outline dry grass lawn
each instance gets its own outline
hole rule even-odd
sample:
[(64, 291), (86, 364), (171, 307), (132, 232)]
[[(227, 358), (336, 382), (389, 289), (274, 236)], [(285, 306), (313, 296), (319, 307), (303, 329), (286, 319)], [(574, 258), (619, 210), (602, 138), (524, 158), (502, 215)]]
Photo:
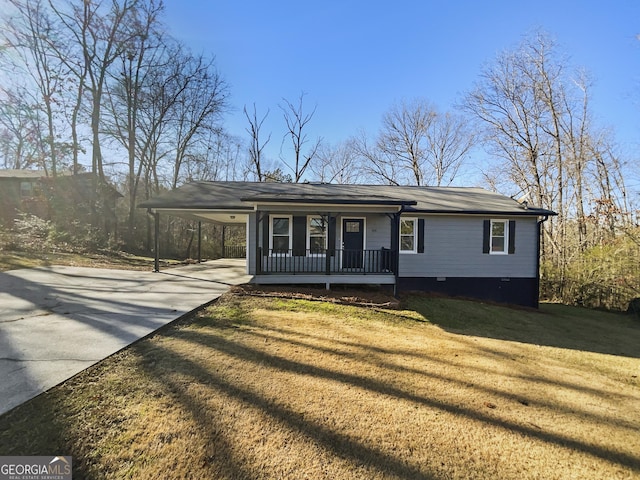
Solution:
[(401, 310), (382, 311), (315, 301), (248, 297), (230, 293), (199, 314), (170, 327), (99, 364), (0, 418), (0, 454), (73, 454), (75, 478), (314, 479), (597, 479), (640, 478), (640, 323), (623, 316), (557, 306), (544, 306), (542, 313), (517, 310), (458, 300), (409, 297)]

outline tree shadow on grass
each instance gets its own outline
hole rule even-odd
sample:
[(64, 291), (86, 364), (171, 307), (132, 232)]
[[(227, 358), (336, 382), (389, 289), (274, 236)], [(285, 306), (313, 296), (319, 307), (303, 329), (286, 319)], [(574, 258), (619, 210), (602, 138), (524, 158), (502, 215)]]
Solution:
[(427, 321), (452, 333), (498, 339), (517, 342), (635, 358), (640, 358), (640, 322), (627, 315), (592, 310), (555, 304), (542, 304), (539, 310), (521, 309), (483, 303), (475, 301), (417, 295), (410, 295), (403, 300), (405, 308), (417, 312)]
[[(313, 335), (309, 335), (289, 330), (263, 326), (258, 329), (244, 330), (243, 334), (267, 341), (275, 341), (292, 346), (315, 351), (320, 354), (341, 357), (349, 360), (366, 362), (386, 370), (396, 372), (400, 375), (407, 374), (415, 375), (432, 380), (445, 381), (457, 387), (463, 387), (468, 385), (467, 381), (446, 376), (424, 368), (418, 369), (399, 362), (391, 361), (395, 357), (415, 357), (431, 364), (438, 364), (455, 368), (470, 370), (481, 376), (495, 373), (492, 369), (475, 365), (471, 366), (451, 359), (446, 360), (430, 355), (427, 351), (419, 352), (403, 349), (385, 348), (349, 341), (330, 339), (335, 347), (316, 346), (315, 341), (328, 339)], [(506, 376), (565, 389), (597, 396), (605, 394), (602, 390), (574, 383), (566, 379), (549, 379), (542, 376), (529, 376), (509, 374), (502, 374)], [(506, 390), (503, 391), (474, 383), (473, 389), (513, 402), (532, 401), (522, 396)], [(590, 418), (594, 422), (608, 425), (615, 424), (620, 427), (634, 429), (636, 425), (623, 419), (613, 420), (609, 417), (582, 412), (583, 416)], [(619, 392), (605, 392), (618, 401), (627, 401), (637, 399)], [(559, 408), (553, 403), (537, 399), (535, 403), (539, 406), (550, 408)], [(285, 332), (298, 337), (298, 339), (286, 338), (281, 335)], [(490, 354), (501, 353), (480, 348), (485, 353)], [(208, 337), (208, 333), (200, 333), (204, 338)], [(574, 409), (570, 413), (576, 413)]]
[[(538, 428), (495, 418), (476, 409), (452, 404), (433, 398), (424, 397), (375, 379), (355, 374), (332, 371), (321, 367), (281, 357), (222, 337), (202, 335), (202, 332), (180, 331), (180, 338), (196, 345), (214, 350), (241, 361), (267, 368), (318, 379), (323, 379), (412, 403), (449, 413), (527, 436), (550, 444), (575, 450), (634, 469), (640, 469), (640, 457), (626, 454), (600, 446), (586, 443), (564, 435), (547, 432)], [(231, 383), (195, 362), (167, 351), (169, 357), (174, 356), (178, 371), (208, 385), (214, 385), (226, 394), (260, 409), (265, 413), (319, 443), (340, 457), (352, 458), (360, 462), (364, 460), (371, 468), (392, 473), (402, 478), (432, 478), (433, 473), (422, 471), (419, 467), (407, 465), (397, 458), (359, 443), (340, 433), (306, 419), (302, 415), (266, 399), (258, 393)]]
[[(187, 409), (194, 419), (203, 418), (203, 413), (209, 408), (186, 391), (181, 384), (172, 380), (171, 375), (177, 373), (191, 378), (193, 382), (203, 384), (251, 408), (260, 410), (266, 416), (310, 439), (340, 458), (345, 458), (372, 469), (401, 478), (424, 480), (439, 478), (415, 466), (409, 465), (397, 458), (374, 448), (365, 445), (307, 418), (303, 414), (294, 411), (248, 388), (234, 384), (201, 364), (168, 349), (161, 349), (163, 358), (172, 366), (170, 370), (161, 372), (154, 368), (147, 369), (147, 375), (156, 376), (156, 380), (176, 393), (178, 399)], [(233, 449), (228, 440), (217, 435), (215, 449), (221, 449), (224, 454), (216, 456), (222, 461), (221, 469), (232, 479), (251, 479), (259, 476), (233, 454)], [(242, 361), (261, 362), (263, 358), (259, 350), (239, 348), (238, 344), (221, 340), (222, 343), (196, 342), (203, 346), (230, 353)], [(208, 431), (216, 428), (214, 415), (205, 413), (206, 421), (210, 424), (200, 426)], [(306, 365), (290, 362), (289, 369), (305, 374)], [(200, 336), (196, 333), (194, 337), (181, 335), (182, 339), (193, 340)], [(145, 356), (145, 351), (141, 348), (138, 355)], [(273, 361), (273, 366), (278, 367), (277, 362)]]

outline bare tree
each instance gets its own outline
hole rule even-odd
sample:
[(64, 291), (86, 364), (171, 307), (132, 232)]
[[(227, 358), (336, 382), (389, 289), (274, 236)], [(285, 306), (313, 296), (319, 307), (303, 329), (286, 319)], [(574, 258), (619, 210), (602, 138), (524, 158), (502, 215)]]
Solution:
[(606, 209), (608, 225), (613, 228), (614, 211), (620, 220), (626, 195), (619, 162), (602, 133), (593, 127), (589, 106), (589, 82), (583, 72), (568, 71), (566, 59), (560, 54), (554, 40), (545, 32), (537, 32), (532, 37), (527, 37), (517, 49), (501, 54), (496, 61), (484, 70), (475, 88), (466, 95), (464, 108), (477, 119), (489, 151), (502, 160), (498, 167), (501, 176), (494, 176), (495, 184), (522, 194), (538, 205), (556, 211), (559, 216), (545, 223), (544, 250), (546, 258), (550, 259), (564, 271), (566, 263), (588, 245), (587, 217), (601, 217)]
[(80, 172), (80, 153), (85, 151), (80, 133), (84, 128), (82, 115), (88, 110), (85, 106), (87, 78), (87, 62), (83, 54), (82, 46), (79, 42), (71, 23), (72, 17), (73, 5), (70, 1), (59, 3), (54, 7), (52, 1), (49, 0), (49, 7), (51, 11), (51, 18), (56, 20), (59, 40), (55, 42), (48, 39), (47, 44), (48, 48), (66, 68), (68, 73), (65, 85), (66, 94), (63, 98), (65, 113), (65, 118), (69, 125), (71, 138), (72, 170), (74, 174)]
[(352, 140), (352, 148), (358, 157), (361, 165), (363, 176), (370, 178), (375, 182), (380, 182), (391, 185), (398, 185), (411, 182), (403, 182), (401, 178), (403, 167), (391, 157), (386, 156), (383, 151), (377, 148), (375, 140), (372, 141), (365, 131), (360, 131)]
[(43, 123), (38, 117), (38, 112), (24, 101), (26, 95), (22, 94), (22, 89), (16, 92), (4, 91), (0, 98), (0, 153), (3, 158), (4, 168), (19, 169), (24, 169), (36, 166), (46, 170), (47, 166), (42, 154), (46, 149), (44, 140), (45, 136)]
[(428, 182), (424, 176), (428, 175), (427, 166), (427, 131), (436, 116), (435, 110), (425, 102), (416, 102), (412, 104), (403, 102), (393, 106), (383, 115), (382, 127), (377, 140), (376, 147), (382, 153), (381, 157), (386, 164), (377, 166), (380, 170), (389, 168), (388, 163), (391, 162), (398, 165), (402, 176), (399, 182), (417, 185), (423, 185)]
[(284, 105), (280, 105), (287, 128), (287, 132), (283, 139), (283, 144), (288, 136), (291, 142), (294, 158), (294, 165), (292, 166), (284, 160), (283, 161), (292, 171), (294, 175), (294, 182), (299, 183), (307, 169), (316, 156), (319, 147), (321, 143), (321, 138), (319, 137), (304, 151), (305, 145), (309, 143), (307, 131), (308, 125), (315, 113), (316, 107), (309, 113), (305, 113), (303, 106), (303, 100), (305, 93), (300, 94), (297, 105), (283, 98)]
[(357, 151), (354, 147), (354, 140), (349, 140), (333, 146), (326, 144), (322, 144), (318, 150), (317, 155), (317, 161), (310, 166), (310, 170), (315, 174), (315, 180), (325, 183), (350, 184), (361, 182), (365, 177), (360, 164), (360, 158)]
[(129, 206), (128, 221), (128, 236), (132, 239), (136, 209), (136, 201), (141, 174), (143, 170), (143, 155), (140, 146), (147, 144), (142, 137), (141, 120), (141, 112), (147, 104), (148, 92), (147, 84), (152, 75), (153, 69), (166, 69), (169, 60), (162, 57), (166, 51), (161, 38), (158, 17), (163, 7), (152, 2), (142, 5), (132, 14), (139, 34), (130, 38), (125, 48), (120, 49), (118, 62), (113, 63), (119, 67), (111, 76), (112, 82), (106, 84), (108, 105), (107, 118), (103, 119), (102, 130), (127, 150), (128, 164), (127, 186)]
[(176, 102), (173, 115), (173, 127), (175, 147), (173, 169), (172, 188), (177, 188), (182, 165), (198, 142), (206, 142), (209, 137), (208, 132), (220, 131), (219, 122), (226, 107), (227, 91), (227, 85), (215, 68), (213, 59), (206, 59), (203, 55), (193, 56), (189, 54), (181, 77), (179, 86), (181, 93)]
[[(154, 55), (154, 60), (150, 62), (144, 74), (143, 91), (140, 105), (137, 110), (137, 121), (140, 132), (136, 148), (140, 164), (137, 174), (138, 180), (142, 172), (146, 189), (146, 195), (150, 195), (152, 184), (157, 192), (159, 186), (158, 167), (164, 163), (169, 164), (168, 159), (174, 151), (175, 145), (169, 139), (172, 134), (172, 125), (175, 107), (184, 88), (184, 84), (181, 79), (187, 66), (189, 56), (184, 52), (184, 47), (179, 43), (165, 41), (159, 46), (159, 50)], [(166, 176), (171, 179), (175, 176), (173, 167)]]
[(163, 34), (157, 19), (158, 9), (138, 10), (138, 23), (144, 34), (130, 41), (127, 49), (122, 51), (120, 58), (120, 69), (108, 91), (110, 102), (103, 129), (128, 151), (129, 233), (133, 234), (136, 200), (139, 194), (140, 182), (144, 184), (146, 197), (158, 191), (163, 184), (175, 188), (183, 179), (210, 172), (203, 164), (209, 160), (218, 161), (211, 156), (211, 141), (222, 133), (218, 122), (226, 104), (226, 85), (214, 67), (212, 59), (192, 55), (182, 44)]
[(198, 150), (189, 155), (188, 161), (185, 163), (186, 175), (188, 180), (221, 180), (227, 181), (240, 180), (244, 179), (242, 170), (241, 161), (243, 145), (241, 139), (226, 132), (218, 129), (214, 131), (209, 131), (209, 138), (205, 149)]
[(105, 179), (100, 133), (103, 99), (110, 68), (133, 38), (139, 34), (133, 15), (139, 0), (112, 0), (107, 6), (103, 2), (80, 1), (79, 5), (71, 2), (61, 6), (56, 2), (49, 0), (50, 7), (82, 52), (82, 61), (80, 65), (76, 64), (76, 74), (84, 77), (83, 91), (90, 95), (90, 119), (92, 154), (92, 170), (101, 180)]
[(27, 1), (19, 0), (8, 0), (17, 13), (4, 25), (3, 34), (5, 43), (19, 61), (18, 69), (24, 74), (20, 81), (27, 79), (31, 89), (21, 86), (21, 91), (31, 99), (33, 107), (41, 111), (46, 128), (47, 161), (51, 175), (56, 176), (59, 165), (59, 154), (63, 152), (65, 145), (57, 139), (62, 136), (56, 118), (60, 113), (63, 106), (63, 93), (69, 80), (68, 70), (63, 61), (56, 55), (51, 45), (61, 48), (62, 41), (59, 25), (54, 22), (44, 3), (40, 0)]
[(426, 132), (426, 147), (427, 161), (433, 177), (431, 184), (438, 186), (449, 185), (454, 181), (460, 169), (463, 165), (476, 140), (475, 136), (467, 126), (467, 120), (455, 113), (447, 112), (443, 114), (437, 112), (435, 120), (430, 125)]
[[(504, 160), (501, 170), (501, 183), (508, 182), (517, 186), (514, 190), (539, 206), (553, 209), (555, 176), (553, 170), (553, 143), (545, 131), (547, 127), (548, 111), (541, 95), (541, 88), (536, 81), (535, 67), (529, 62), (529, 54), (524, 50), (504, 53), (490, 66), (484, 70), (474, 90), (467, 94), (465, 101), (465, 109), (478, 119), (483, 132), (484, 139), (491, 153)], [(547, 225), (548, 241), (552, 244), (556, 239), (550, 234), (553, 226), (550, 221)], [(556, 244), (555, 251), (560, 251)]]
[(402, 102), (391, 107), (383, 117), (382, 126), (374, 144), (363, 135), (357, 138), (357, 152), (367, 160), (366, 167), (368, 174), (377, 179), (392, 184), (432, 185), (438, 186), (452, 183), (474, 142), (474, 137), (461, 117), (450, 113), (440, 113), (425, 100), (418, 99), (410, 102)]
[(262, 154), (264, 149), (271, 139), (271, 133), (268, 134), (266, 140), (261, 141), (260, 134), (263, 124), (269, 113), (269, 109), (259, 121), (256, 108), (255, 102), (253, 105), (253, 113), (250, 115), (245, 104), (243, 111), (249, 123), (249, 127), (245, 129), (250, 136), (249, 155), (250, 162), (259, 182), (264, 181), (263, 166), (264, 168)]

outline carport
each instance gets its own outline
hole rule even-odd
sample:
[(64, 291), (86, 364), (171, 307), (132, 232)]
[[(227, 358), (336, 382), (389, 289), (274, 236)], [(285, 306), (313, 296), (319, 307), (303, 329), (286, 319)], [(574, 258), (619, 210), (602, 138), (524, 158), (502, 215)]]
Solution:
[(249, 213), (254, 210), (250, 207), (235, 207), (231, 209), (222, 205), (212, 207), (207, 201), (206, 196), (182, 195), (180, 191), (173, 190), (170, 195), (162, 195), (140, 203), (138, 207), (147, 209), (147, 213), (154, 218), (154, 272), (160, 271), (160, 219), (161, 215), (173, 216), (198, 222), (197, 233), (197, 259), (199, 264), (202, 260), (202, 222), (214, 223), (223, 227), (222, 242), (222, 251), (224, 257), (225, 249), (225, 227), (230, 226), (245, 225), (245, 238), (248, 234), (248, 223)]

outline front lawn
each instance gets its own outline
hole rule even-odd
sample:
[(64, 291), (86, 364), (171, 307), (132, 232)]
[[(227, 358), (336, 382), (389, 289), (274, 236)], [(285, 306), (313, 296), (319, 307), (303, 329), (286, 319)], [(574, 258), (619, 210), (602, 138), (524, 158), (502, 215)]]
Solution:
[(625, 316), (547, 305), (538, 313), (457, 300), (409, 296), (399, 309), (378, 309), (296, 299), (248, 297), (232, 292), (196, 315), (176, 323), (91, 368), (63, 384), (0, 417), (0, 455), (73, 455), (75, 478), (357, 479), (388, 478), (435, 479), (640, 478), (640, 323)]

